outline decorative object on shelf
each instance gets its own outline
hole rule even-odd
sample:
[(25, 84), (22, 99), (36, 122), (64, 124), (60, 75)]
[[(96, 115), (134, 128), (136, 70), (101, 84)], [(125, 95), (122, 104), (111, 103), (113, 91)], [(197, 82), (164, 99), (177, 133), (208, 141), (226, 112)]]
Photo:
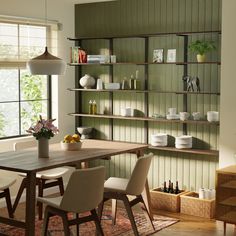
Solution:
[[(54, 56), (48, 52), (47, 46), (45, 46), (45, 50), (44, 53), (28, 61), (27, 64), (29, 68), (32, 75), (63, 75), (65, 72), (66, 67), (66, 63), (61, 59), (55, 56)], [(47, 26), (47, 0), (45, 0), (45, 26)]]
[(120, 83), (105, 83), (104, 85), (105, 89), (112, 90), (119, 90), (120, 88)]
[(181, 135), (183, 136), (176, 137), (175, 140), (175, 147), (178, 149), (192, 148), (192, 136), (186, 135)]
[(93, 103), (91, 99), (89, 102), (89, 114), (93, 114)]
[(188, 112), (179, 112), (180, 118), (180, 120), (185, 121), (189, 119), (190, 115)]
[(53, 121), (54, 123), (55, 119), (50, 119), (46, 120), (42, 118), (41, 114), (40, 117), (41, 118), (37, 121), (36, 125), (32, 126), (27, 130), (25, 131), (33, 135), (38, 141), (38, 156), (39, 158), (43, 157), (48, 158), (49, 156), (49, 144), (48, 140), (60, 131), (58, 129), (57, 127), (53, 125)]
[(81, 77), (79, 82), (81, 86), (85, 88), (86, 89), (91, 89), (95, 84), (95, 79), (91, 76), (88, 74), (86, 74), (82, 77)]
[(86, 52), (82, 49), (81, 48), (80, 46), (75, 46), (71, 47), (71, 54), (70, 52), (71, 59), (71, 63), (87, 63), (87, 56)]
[(129, 89), (133, 90), (134, 88), (134, 82), (135, 80), (133, 75), (132, 74), (129, 80)]
[(97, 79), (97, 84), (96, 89), (98, 90), (102, 90), (103, 88), (103, 83), (102, 79)]
[(200, 81), (198, 77), (196, 76), (183, 76), (183, 81), (186, 83), (187, 91), (192, 92), (196, 91), (199, 92), (200, 92)]
[(163, 119), (167, 117), (165, 116), (160, 114), (154, 113), (152, 116), (152, 118), (159, 119)]
[(218, 122), (219, 120), (219, 112), (217, 111), (208, 111), (207, 114), (207, 120), (210, 122)]
[(82, 145), (82, 142), (80, 140), (80, 135), (76, 134), (71, 135), (69, 134), (64, 137), (63, 141), (60, 142), (61, 147), (63, 150), (70, 151), (76, 151), (80, 149), (81, 149)]
[(169, 120), (173, 120), (178, 119), (181, 117), (177, 114), (176, 113), (177, 109), (175, 108), (168, 108), (168, 115), (167, 113), (166, 118)]
[(157, 49), (153, 50), (153, 62), (156, 63), (162, 63), (164, 59), (163, 55), (164, 49)]
[(193, 112), (192, 114), (193, 120), (195, 120), (196, 121), (201, 119), (201, 113), (199, 112)]
[(212, 41), (205, 41), (201, 40), (197, 40), (193, 42), (189, 45), (189, 49), (193, 52), (197, 53), (197, 61), (200, 62), (205, 62), (206, 55), (205, 57), (205, 55), (206, 53), (216, 49), (215, 43)]
[(77, 130), (80, 135), (81, 133), (81, 139), (88, 139), (92, 137), (92, 133), (93, 129), (92, 127), (77, 127)]
[(167, 62), (176, 62), (176, 49), (168, 49), (167, 52)]
[(95, 114), (93, 115), (97, 114), (97, 105), (95, 99), (92, 104), (92, 114)]
[(139, 78), (139, 72), (140, 71), (136, 70), (134, 84), (134, 89), (136, 90), (140, 90), (141, 88), (141, 82)]
[(110, 62), (112, 63), (116, 63), (116, 55), (111, 55), (110, 58)]
[(122, 82), (122, 90), (126, 90), (129, 89), (128, 82), (127, 83), (127, 79), (125, 76)]
[(151, 145), (154, 146), (167, 146), (168, 142), (168, 135), (163, 133), (158, 133), (156, 134), (152, 134), (151, 137)]
[(108, 55), (87, 55), (87, 63), (110, 63), (110, 56)]
[(132, 117), (136, 114), (133, 113), (135, 113), (135, 109), (134, 109), (130, 107), (125, 107), (127, 108), (121, 108), (121, 116), (127, 116)]

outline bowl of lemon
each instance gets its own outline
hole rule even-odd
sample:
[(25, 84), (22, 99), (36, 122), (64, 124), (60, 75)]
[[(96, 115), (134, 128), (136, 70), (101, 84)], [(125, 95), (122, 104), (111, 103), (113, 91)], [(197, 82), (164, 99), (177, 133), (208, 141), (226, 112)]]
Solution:
[(69, 151), (75, 151), (80, 150), (82, 146), (82, 142), (80, 140), (80, 135), (76, 134), (71, 135), (69, 134), (64, 137), (63, 141), (61, 141), (61, 146), (62, 150)]

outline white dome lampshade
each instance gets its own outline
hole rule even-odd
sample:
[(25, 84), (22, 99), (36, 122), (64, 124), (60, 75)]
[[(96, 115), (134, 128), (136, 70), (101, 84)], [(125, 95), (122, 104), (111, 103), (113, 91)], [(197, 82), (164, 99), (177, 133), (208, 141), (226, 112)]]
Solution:
[(66, 67), (66, 63), (61, 59), (57, 57), (54, 56), (48, 52), (47, 47), (45, 47), (45, 52), (41, 55), (34, 58), (29, 61), (28, 62), (27, 64), (29, 68), (32, 75), (64, 75)]

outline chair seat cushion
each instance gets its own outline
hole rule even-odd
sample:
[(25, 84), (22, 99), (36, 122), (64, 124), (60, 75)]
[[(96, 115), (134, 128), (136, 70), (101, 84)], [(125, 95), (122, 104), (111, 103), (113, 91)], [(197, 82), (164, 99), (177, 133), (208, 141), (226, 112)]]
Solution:
[[(37, 178), (48, 179), (54, 179), (62, 177), (69, 169), (65, 167), (57, 167), (59, 168), (55, 168), (43, 171), (37, 172), (36, 175)], [(25, 177), (26, 177), (26, 173), (19, 173), (20, 176)]]
[(16, 179), (12, 177), (0, 177), (0, 190), (3, 191), (3, 190), (8, 188), (16, 182)]
[(105, 182), (104, 187), (104, 191), (107, 192), (111, 191), (114, 192), (120, 192), (125, 193), (126, 191), (127, 185), (129, 181), (128, 179), (113, 177), (110, 178)]
[(45, 204), (56, 208), (60, 208), (61, 201), (63, 196), (58, 196), (60, 197), (51, 197), (53, 198), (45, 197), (39, 197), (36, 199), (40, 202), (45, 203)]

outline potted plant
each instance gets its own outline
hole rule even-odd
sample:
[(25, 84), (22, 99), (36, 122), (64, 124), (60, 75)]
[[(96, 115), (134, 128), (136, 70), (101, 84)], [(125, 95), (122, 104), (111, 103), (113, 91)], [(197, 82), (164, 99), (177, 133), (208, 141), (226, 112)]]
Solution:
[(205, 55), (206, 53), (216, 49), (216, 47), (213, 41), (205, 41), (197, 40), (193, 42), (189, 45), (189, 49), (193, 52), (197, 53), (197, 61), (200, 62), (204, 62), (205, 60), (206, 55), (205, 57)]

